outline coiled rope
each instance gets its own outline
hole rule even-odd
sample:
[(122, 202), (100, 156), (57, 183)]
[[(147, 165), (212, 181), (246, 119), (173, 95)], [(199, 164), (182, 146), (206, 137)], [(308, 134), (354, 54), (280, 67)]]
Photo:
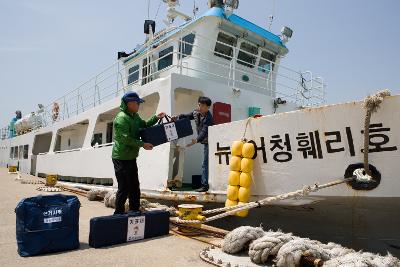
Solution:
[(335, 267), (339, 266), (376, 267), (400, 267), (400, 261), (389, 253), (385, 256), (376, 254), (353, 250), (331, 242), (327, 244), (318, 241), (292, 235), (292, 233), (285, 233), (279, 230), (263, 232), (261, 227), (242, 226), (233, 230), (227, 234), (222, 243), (222, 249), (225, 253), (234, 254), (247, 250), (250, 258), (254, 263), (263, 264), (274, 258), (275, 263), (277, 267), (295, 267), (300, 265), (302, 257), (307, 256), (315, 259), (314, 266), (320, 266)]

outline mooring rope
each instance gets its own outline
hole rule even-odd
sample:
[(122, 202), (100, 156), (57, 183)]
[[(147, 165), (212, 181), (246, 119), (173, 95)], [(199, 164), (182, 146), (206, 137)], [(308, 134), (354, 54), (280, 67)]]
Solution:
[(244, 141), (246, 141), (246, 138), (245, 138), (248, 126), (252, 118), (253, 117), (249, 117), (246, 121), (244, 132), (241, 140)]
[(352, 178), (342, 179), (336, 180), (322, 185), (316, 184), (312, 186), (306, 186), (302, 189), (284, 194), (279, 195), (272, 197), (268, 197), (257, 201), (231, 207), (227, 207), (219, 208), (202, 212), (203, 215), (222, 212), (225, 211), (227, 212), (206, 218), (204, 221), (196, 220), (186, 220), (178, 218), (172, 218), (176, 223), (191, 224), (199, 224), (208, 222), (212, 221), (229, 216), (241, 211), (263, 206), (270, 204), (272, 202), (288, 199), (305, 196), (313, 192), (319, 191), (319, 190), (348, 182), (354, 179), (353, 176)]
[(369, 96), (366, 97), (363, 104), (363, 108), (366, 109), (366, 113), (364, 123), (364, 153), (363, 151), (364, 159), (364, 169), (366, 173), (370, 176), (371, 176), (371, 172), (369, 168), (369, 158), (368, 160), (369, 152), (369, 130), (371, 117), (372, 113), (376, 112), (380, 106), (380, 105), (383, 101), (384, 97), (390, 96), (391, 92), (387, 89), (380, 91), (373, 95)]

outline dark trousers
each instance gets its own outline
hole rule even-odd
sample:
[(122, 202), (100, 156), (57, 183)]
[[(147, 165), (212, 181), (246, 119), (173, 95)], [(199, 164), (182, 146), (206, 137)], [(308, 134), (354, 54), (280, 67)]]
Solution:
[(204, 150), (203, 155), (204, 153), (202, 168), (202, 172), (201, 183), (202, 187), (209, 188), (208, 180), (209, 174), (209, 160), (208, 162), (209, 149), (208, 144), (203, 144), (204, 148), (202, 149)]
[(136, 159), (134, 160), (121, 160), (113, 159), (114, 168), (116, 177), (118, 184), (118, 190), (116, 196), (115, 206), (115, 210), (114, 214), (121, 214), (125, 213), (125, 203), (128, 197), (129, 199), (129, 211), (138, 211), (140, 206), (140, 185), (138, 177), (138, 171)]

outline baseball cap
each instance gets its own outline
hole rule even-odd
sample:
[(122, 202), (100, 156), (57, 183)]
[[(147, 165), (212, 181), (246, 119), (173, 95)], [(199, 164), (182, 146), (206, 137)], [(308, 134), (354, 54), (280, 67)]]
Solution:
[(126, 92), (122, 98), (122, 100), (126, 103), (131, 102), (144, 103), (145, 101), (145, 100), (140, 98), (139, 95), (135, 92), (127, 92), (127, 94)]

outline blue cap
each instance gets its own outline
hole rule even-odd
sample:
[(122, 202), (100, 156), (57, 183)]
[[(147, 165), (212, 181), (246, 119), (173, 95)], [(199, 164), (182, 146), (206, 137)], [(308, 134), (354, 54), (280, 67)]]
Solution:
[(145, 101), (145, 100), (140, 98), (136, 92), (127, 92), (127, 94), (126, 92), (122, 98), (122, 100), (126, 103), (131, 102), (144, 103)]

